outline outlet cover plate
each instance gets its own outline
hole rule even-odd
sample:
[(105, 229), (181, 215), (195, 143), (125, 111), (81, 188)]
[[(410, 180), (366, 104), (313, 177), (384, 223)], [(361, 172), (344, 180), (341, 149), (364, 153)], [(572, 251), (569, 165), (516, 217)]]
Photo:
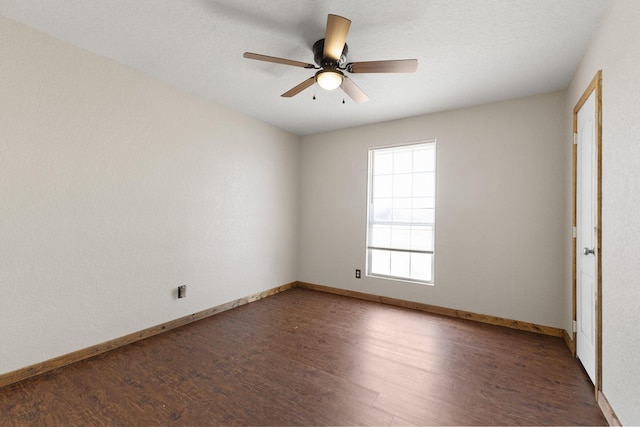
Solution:
[(185, 298), (186, 296), (186, 285), (182, 285), (178, 287), (178, 298)]

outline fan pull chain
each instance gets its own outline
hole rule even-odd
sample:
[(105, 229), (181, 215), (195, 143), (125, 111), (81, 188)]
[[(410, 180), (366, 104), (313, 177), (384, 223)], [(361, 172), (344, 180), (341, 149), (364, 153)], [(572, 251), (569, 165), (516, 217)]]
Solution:
[(312, 99), (315, 100), (316, 100), (316, 97), (315, 92)]
[(345, 104), (345, 100), (343, 97), (342, 104)]

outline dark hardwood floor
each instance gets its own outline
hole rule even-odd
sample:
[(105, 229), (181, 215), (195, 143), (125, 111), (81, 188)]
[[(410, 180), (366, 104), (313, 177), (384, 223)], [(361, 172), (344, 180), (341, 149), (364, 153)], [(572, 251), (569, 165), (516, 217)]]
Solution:
[(0, 425), (60, 426), (97, 425), (465, 425), (607, 425), (594, 399), (592, 385), (561, 339), (424, 313), (305, 289), (296, 288), (262, 300), (0, 389)]

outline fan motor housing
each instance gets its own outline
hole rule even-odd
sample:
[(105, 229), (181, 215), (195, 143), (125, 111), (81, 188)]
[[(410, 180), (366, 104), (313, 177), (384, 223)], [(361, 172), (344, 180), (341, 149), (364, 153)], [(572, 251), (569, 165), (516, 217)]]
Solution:
[(324, 43), (325, 39), (324, 38), (315, 42), (312, 49), (314, 56), (314, 60), (316, 64), (323, 68), (331, 68), (344, 67), (347, 59), (348, 47), (346, 43), (345, 44), (339, 60), (336, 62), (330, 59), (324, 57)]

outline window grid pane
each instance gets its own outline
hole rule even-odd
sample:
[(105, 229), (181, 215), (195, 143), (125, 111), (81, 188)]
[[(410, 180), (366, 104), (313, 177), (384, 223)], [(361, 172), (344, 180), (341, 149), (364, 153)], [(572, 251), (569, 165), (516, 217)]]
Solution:
[(368, 253), (368, 274), (429, 283), (433, 283), (435, 207), (435, 142), (405, 146), (371, 150), (370, 158), (371, 164), (369, 222), (367, 237)]

